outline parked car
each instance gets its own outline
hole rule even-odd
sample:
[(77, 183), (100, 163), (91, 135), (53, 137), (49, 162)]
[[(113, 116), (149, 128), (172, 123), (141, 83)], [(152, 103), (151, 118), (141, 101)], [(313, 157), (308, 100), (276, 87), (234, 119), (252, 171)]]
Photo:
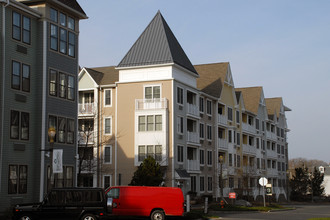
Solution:
[(116, 216), (140, 216), (149, 217), (153, 220), (160, 219), (160, 220), (165, 219), (165, 216), (182, 216), (184, 212), (184, 199), (182, 191), (180, 188), (168, 187), (157, 187), (135, 186), (118, 186), (114, 187), (111, 187), (106, 190), (106, 194), (108, 199), (108, 214)]
[(104, 191), (102, 188), (61, 188), (57, 189), (52, 189), (47, 195), (44, 199), (42, 203), (34, 204), (24, 204), (15, 206), (13, 212), (13, 220), (28, 220), (41, 219), (39, 220), (48, 219), (63, 219), (92, 220), (103, 219), (106, 215), (107, 208), (106, 205), (107, 203)]

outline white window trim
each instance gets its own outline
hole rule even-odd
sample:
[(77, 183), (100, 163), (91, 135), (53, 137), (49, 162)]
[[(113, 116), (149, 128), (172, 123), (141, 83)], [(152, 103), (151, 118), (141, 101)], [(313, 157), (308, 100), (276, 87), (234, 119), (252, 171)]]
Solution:
[[(185, 89), (183, 87), (179, 86), (177, 86), (176, 93), (176, 98), (175, 96), (176, 100), (176, 103), (181, 106), (185, 105), (184, 104), (184, 99), (185, 95), (184, 97), (185, 91)], [(178, 88), (182, 89), (182, 103), (179, 103), (178, 100)]]
[[(112, 90), (110, 89), (104, 89), (104, 98), (103, 99), (104, 103), (104, 107), (112, 107), (112, 99), (113, 101), (112, 96)], [(106, 105), (106, 91), (110, 91), (110, 105)]]
[(177, 145), (177, 147), (176, 152), (177, 150), (176, 154), (178, 152), (178, 148), (181, 147), (182, 147), (182, 155), (183, 161), (179, 161), (179, 155), (177, 154), (176, 158), (177, 156), (176, 162), (179, 164), (184, 164), (185, 158), (184, 156), (185, 148), (183, 145)]
[[(112, 145), (105, 145), (103, 149), (103, 163), (106, 164), (112, 164)], [(106, 147), (110, 147), (110, 162), (105, 162), (105, 158), (106, 160), (105, 155), (105, 149)]]
[[(212, 150), (207, 150), (207, 159), (206, 163), (208, 167), (212, 167), (213, 165), (213, 154)], [(209, 152), (211, 152), (211, 164), (209, 164)]]
[[(213, 128), (212, 130), (212, 125), (208, 124), (206, 124), (206, 138), (208, 141), (212, 141), (213, 137), (213, 133), (212, 135), (213, 131), (212, 133)], [(211, 128), (211, 132), (210, 136), (211, 134), (211, 139), (209, 139), (208, 135), (209, 137), (208, 133), (209, 134), (208, 130), (209, 126)]]
[[(147, 99), (145, 97), (145, 88), (148, 87), (155, 87), (159, 86), (160, 88), (160, 100), (162, 97), (162, 85), (160, 84), (147, 84), (143, 86), (143, 99)], [(152, 99), (154, 99), (153, 97)]]
[[(207, 177), (207, 192), (209, 193), (213, 192), (214, 185), (213, 182), (213, 177), (209, 175)], [(212, 187), (211, 188), (213, 189), (209, 190), (209, 178), (211, 178), (211, 183)]]
[[(177, 118), (177, 133), (181, 135), (183, 135), (184, 131), (184, 117), (180, 115), (178, 115)], [(179, 131), (179, 125), (181, 121), (180, 119), (182, 118), (183, 119), (182, 121), (181, 128), (182, 126), (182, 131), (183, 132)]]
[[(104, 132), (103, 130), (104, 135), (112, 135), (112, 116), (108, 116), (110, 117), (104, 117), (103, 124), (103, 128)], [(110, 133), (105, 133), (105, 123), (106, 119), (110, 119)]]
[[(201, 163), (201, 162), (200, 158), (199, 157), (200, 164), (200, 166), (203, 166), (204, 168), (205, 164), (205, 151), (204, 149), (200, 149), (199, 156), (200, 157), (200, 154), (201, 156), (200, 152), (203, 151), (204, 153), (203, 152), (204, 156), (203, 154), (204, 160), (204, 162), (203, 160), (204, 163)], [(205, 186), (204, 185), (204, 187), (205, 187)]]
[[(207, 116), (212, 116), (213, 108), (212, 110), (212, 100), (208, 99), (207, 98), (205, 104), (206, 102), (206, 107), (205, 105), (206, 109), (205, 111)], [(208, 113), (208, 102), (210, 102), (211, 104), (211, 109), (210, 107), (211, 114)]]
[[(199, 191), (201, 192), (205, 192), (205, 177), (204, 175), (200, 175), (199, 182)], [(203, 177), (204, 179), (204, 190), (202, 190), (200, 189), (201, 183), (201, 177)]]
[(112, 175), (103, 175), (103, 180), (102, 184), (104, 188), (105, 186), (105, 177), (110, 177), (110, 183), (109, 187), (113, 186), (112, 185)]
[[(205, 130), (205, 123), (200, 122), (199, 133), (200, 140), (205, 140), (205, 133), (206, 133)], [(201, 129), (200, 131), (201, 125), (202, 123), (203, 127), (203, 135), (204, 137), (201, 137), (200, 135)]]

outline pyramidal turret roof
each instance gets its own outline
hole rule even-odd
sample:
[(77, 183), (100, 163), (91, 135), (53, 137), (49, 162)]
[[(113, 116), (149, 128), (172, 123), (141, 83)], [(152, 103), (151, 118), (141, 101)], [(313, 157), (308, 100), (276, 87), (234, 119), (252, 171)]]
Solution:
[(171, 30), (163, 17), (159, 10), (155, 16), (128, 52), (125, 56), (121, 61), (117, 67), (130, 67), (151, 65), (164, 64), (174, 63), (192, 72), (198, 76), (198, 74)]

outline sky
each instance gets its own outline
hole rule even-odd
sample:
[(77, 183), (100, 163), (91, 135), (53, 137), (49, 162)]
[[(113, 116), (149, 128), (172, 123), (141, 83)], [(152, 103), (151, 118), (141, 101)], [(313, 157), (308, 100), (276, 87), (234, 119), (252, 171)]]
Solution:
[(308, 159), (316, 159), (330, 162), (330, 16), (330, 0), (324, 0), (151, 0), (77, 0), (89, 18), (80, 21), (79, 50), (79, 64), (83, 67), (96, 67), (117, 65), (125, 55), (147, 26), (158, 11), (160, 11), (193, 65), (220, 62), (230, 62), (235, 87), (263, 86), (265, 98), (282, 97), (285, 105), (293, 110), (286, 113), (288, 127), (289, 159), (301, 157)]

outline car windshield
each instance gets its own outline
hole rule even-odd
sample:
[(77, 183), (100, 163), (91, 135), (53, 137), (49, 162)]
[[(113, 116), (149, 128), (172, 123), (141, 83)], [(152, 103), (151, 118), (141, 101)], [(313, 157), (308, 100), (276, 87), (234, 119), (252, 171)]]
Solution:
[(119, 188), (115, 188), (111, 189), (107, 194), (108, 199), (109, 198), (118, 199), (119, 198), (119, 194), (120, 190)]

